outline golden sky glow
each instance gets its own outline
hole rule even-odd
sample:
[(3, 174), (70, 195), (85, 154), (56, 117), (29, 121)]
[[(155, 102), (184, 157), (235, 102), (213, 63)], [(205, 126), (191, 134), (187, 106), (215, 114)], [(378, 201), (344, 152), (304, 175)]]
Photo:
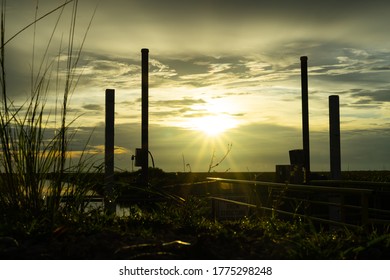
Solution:
[[(229, 157), (217, 171), (273, 171), (276, 164), (289, 164), (288, 150), (301, 148), (300, 55), (309, 56), (309, 93), (312, 170), (329, 170), (328, 115), (328, 95), (340, 95), (342, 139), (342, 166), (343, 170), (370, 169), (390, 169), (390, 82), (390, 36), (388, 32), (390, 2), (382, 1), (297, 1), (207, 0), (189, 1), (169, 0), (165, 1), (149, 0), (136, 1), (118, 0), (107, 1), (79, 0), (75, 47), (79, 47), (95, 7), (97, 7), (77, 69), (81, 76), (71, 100), (70, 107), (72, 116), (80, 116), (76, 122), (79, 127), (77, 141), (82, 143), (94, 129), (89, 147), (100, 155), (104, 141), (104, 93), (106, 88), (116, 89), (116, 167), (131, 170), (131, 156), (140, 144), (141, 48), (150, 48), (150, 148), (156, 160), (157, 166), (167, 171), (183, 171), (183, 155), (193, 171), (206, 171), (213, 152), (220, 156), (229, 144), (233, 144)], [(48, 88), (48, 109), (56, 100), (56, 84), (53, 78), (64, 73), (55, 67), (65, 52), (71, 7), (66, 7), (55, 31), (46, 57), (42, 58), (60, 13), (51, 15), (38, 23), (35, 30), (31, 28), (22, 33), (6, 46), (8, 73), (8, 85), (15, 101), (21, 103), (30, 95), (31, 73), (38, 74), (40, 65), (50, 68), (52, 81)], [(7, 1), (6, 34), (8, 38), (35, 19), (36, 1)], [(65, 1), (39, 0), (37, 14), (42, 15)], [(82, 145), (74, 144), (75, 153)]]

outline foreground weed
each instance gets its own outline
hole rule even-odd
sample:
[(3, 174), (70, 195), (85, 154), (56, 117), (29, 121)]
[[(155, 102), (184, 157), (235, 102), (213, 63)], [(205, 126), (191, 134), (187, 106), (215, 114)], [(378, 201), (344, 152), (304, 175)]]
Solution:
[[(90, 164), (84, 155), (76, 165), (70, 165), (69, 145), (74, 135), (70, 131), (75, 120), (68, 121), (68, 110), (69, 100), (78, 82), (77, 66), (85, 40), (85, 36), (78, 51), (74, 46), (78, 1), (70, 0), (41, 17), (36, 16), (32, 23), (28, 25), (9, 39), (5, 40), (5, 29), (6, 1), (2, 1), (1, 20), (0, 77), (1, 87), (0, 130), (0, 211), (5, 214), (1, 217), (3, 224), (20, 224), (24, 225), (27, 234), (39, 225), (48, 221), (53, 226), (55, 221), (64, 209), (83, 211), (81, 202), (86, 194), (86, 187), (91, 187), (87, 182), (75, 182), (84, 188), (77, 188), (67, 182), (67, 174), (71, 173), (80, 175), (84, 172), (89, 172)], [(34, 26), (34, 37), (33, 42), (35, 47), (36, 23), (54, 12), (58, 12), (58, 20), (54, 26), (41, 62), (39, 64), (38, 71), (34, 71), (35, 58), (33, 46), (33, 58), (31, 74), (31, 93), (29, 98), (20, 106), (15, 105), (6, 83), (6, 45), (29, 27)], [(47, 110), (46, 105), (48, 91), (51, 80), (51, 70), (55, 60), (49, 57), (48, 50), (52, 43), (52, 39), (64, 10), (69, 5), (72, 9), (69, 31), (69, 38), (66, 54), (65, 81), (62, 96), (62, 101), (57, 103), (54, 115), (54, 122), (50, 119), (52, 112)], [(69, 195), (74, 198), (65, 202), (65, 208), (61, 200), (63, 195)], [(57, 112), (61, 120), (57, 121)], [(56, 71), (60, 71), (59, 64)], [(53, 131), (56, 132), (53, 138)], [(57, 79), (56, 84), (60, 84)], [(62, 56), (61, 52), (58, 57)]]

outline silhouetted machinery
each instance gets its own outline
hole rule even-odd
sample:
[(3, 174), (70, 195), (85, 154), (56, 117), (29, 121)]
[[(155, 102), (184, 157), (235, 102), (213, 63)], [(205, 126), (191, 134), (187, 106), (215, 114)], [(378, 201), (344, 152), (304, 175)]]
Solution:
[(276, 165), (276, 182), (282, 183), (287, 182), (287, 183), (300, 184), (305, 183), (305, 170), (304, 153), (302, 149), (296, 149), (294, 150), (290, 150), (289, 153), (290, 161), (290, 165)]
[(143, 156), (142, 149), (140, 148), (136, 148), (135, 153), (135, 166), (138, 167), (142, 167), (142, 164), (144, 160), (142, 157)]

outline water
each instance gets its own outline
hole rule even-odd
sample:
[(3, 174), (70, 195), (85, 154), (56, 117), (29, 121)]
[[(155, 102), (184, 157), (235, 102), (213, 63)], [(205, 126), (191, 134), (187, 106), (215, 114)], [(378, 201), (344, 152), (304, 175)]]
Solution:
[[(103, 212), (104, 206), (104, 198), (100, 196), (96, 196), (92, 191), (87, 191), (85, 201), (86, 203), (84, 212), (89, 212), (99, 210), (97, 211)], [(116, 206), (115, 213), (116, 211), (116, 216), (121, 217), (126, 217), (130, 215), (130, 207), (117, 204)], [(45, 199), (48, 195), (51, 183), (50, 180), (48, 180), (44, 182), (43, 193)], [(66, 184), (65, 185), (63, 189), (62, 194), (62, 195), (66, 195), (66, 192), (71, 192), (71, 189), (75, 187), (74, 185)]]
[[(104, 208), (104, 203), (103, 199), (100, 201), (94, 201), (88, 202), (88, 203), (85, 209), (85, 212), (100, 210), (102, 213)], [(130, 216), (130, 207), (121, 205), (120, 204), (116, 204), (115, 211), (116, 216), (119, 217), (126, 217)]]

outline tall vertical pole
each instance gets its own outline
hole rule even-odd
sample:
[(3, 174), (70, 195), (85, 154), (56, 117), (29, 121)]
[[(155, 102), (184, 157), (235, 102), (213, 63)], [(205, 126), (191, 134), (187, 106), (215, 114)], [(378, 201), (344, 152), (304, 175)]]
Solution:
[[(329, 128), (330, 156), (330, 160), (331, 180), (341, 180), (341, 161), (340, 138), (340, 124), (339, 101), (339, 96), (335, 95), (331, 95), (329, 98)], [(343, 203), (343, 198), (338, 194), (329, 195), (329, 200), (333, 205), (338, 204), (339, 206), (329, 206), (329, 216), (331, 220), (340, 221), (344, 221), (345, 217), (344, 209), (341, 206)]]
[(300, 58), (301, 62), (301, 78), (302, 100), (302, 126), (303, 146), (304, 158), (305, 178), (305, 182), (308, 182), (310, 177), (310, 156), (309, 133), (309, 117), (308, 94), (308, 77), (307, 64), (308, 56), (303, 56)]
[(105, 193), (106, 199), (105, 203), (106, 207), (109, 212), (113, 212), (115, 208), (113, 199), (114, 183), (114, 124), (115, 102), (115, 89), (106, 89), (105, 96), (105, 158)]
[(330, 140), (330, 161), (331, 179), (336, 180), (341, 179), (341, 159), (340, 136), (340, 124), (339, 101), (339, 96), (335, 95), (331, 95), (333, 96), (329, 96), (329, 126), (330, 136), (329, 134)]
[(148, 185), (148, 157), (149, 147), (148, 125), (149, 121), (148, 104), (149, 87), (148, 70), (149, 58), (148, 60), (149, 49), (141, 49), (142, 57), (142, 133), (141, 137), (142, 147), (141, 155), (142, 161), (141, 165), (142, 169), (142, 182), (144, 185)]

